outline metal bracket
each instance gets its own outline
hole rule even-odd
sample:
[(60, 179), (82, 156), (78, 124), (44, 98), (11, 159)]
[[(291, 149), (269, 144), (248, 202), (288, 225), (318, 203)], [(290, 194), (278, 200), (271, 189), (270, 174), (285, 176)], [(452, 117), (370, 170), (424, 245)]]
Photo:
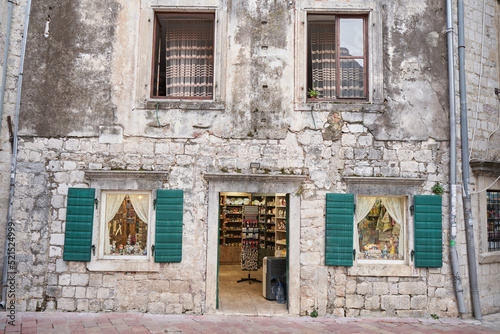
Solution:
[(155, 245), (153, 245), (151, 246), (152, 256), (154, 256), (155, 249)]
[(353, 249), (353, 254), (354, 260), (356, 257), (356, 251), (357, 250)]
[(356, 213), (356, 204), (354, 204), (354, 213)]
[(410, 212), (413, 217), (414, 214), (414, 205), (411, 205), (410, 208)]
[(92, 246), (93, 255), (95, 256), (96, 247), (94, 243)]
[(155, 211), (156, 205), (156, 199), (154, 199), (153, 203), (153, 207)]
[(415, 252), (413, 249), (410, 254), (411, 254), (411, 260), (413, 263)]
[(95, 207), (97, 210), (98, 206), (98, 200), (99, 199), (95, 198)]

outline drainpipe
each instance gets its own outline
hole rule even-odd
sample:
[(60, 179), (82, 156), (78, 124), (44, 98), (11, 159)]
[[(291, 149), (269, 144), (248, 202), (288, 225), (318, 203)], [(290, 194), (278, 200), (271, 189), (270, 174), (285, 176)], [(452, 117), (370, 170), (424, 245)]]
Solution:
[(466, 240), (468, 263), (470, 288), (472, 305), (474, 318), (477, 320), (482, 320), (480, 305), (478, 284), (477, 277), (477, 269), (475, 251), (473, 224), (471, 205), (471, 195), (469, 187), (470, 180), (469, 171), (468, 127), (467, 118), (467, 110), (465, 74), (465, 53), (464, 30), (464, 5), (463, 0), (458, 0), (458, 43), (459, 71), (460, 97), (461, 123), (462, 162), (463, 194), (464, 217), (466, 233)]
[(0, 89), (0, 136), (1, 134), (1, 128), (3, 117), (4, 95), (5, 93), (6, 77), (9, 52), (10, 37), (12, 18), (13, 4), (13, 0), (8, 0), (8, 12), (6, 32), (6, 37), (4, 53), (4, 58), (2, 70), (2, 79)]
[(449, 100), (449, 115), (450, 137), (450, 211), (449, 215), (450, 221), (450, 251), (451, 267), (453, 275), (455, 291), (457, 302), (458, 310), (461, 315), (466, 313), (466, 309), (464, 301), (463, 288), (460, 273), (460, 267), (456, 243), (457, 236), (456, 213), (456, 198), (457, 194), (456, 175), (456, 118), (455, 95), (455, 74), (453, 31), (453, 13), (452, 0), (447, 0), (447, 29), (448, 61)]
[(2, 300), (0, 304), (0, 307), (6, 308), (7, 298), (7, 286), (8, 268), (9, 243), (8, 236), (9, 238), (8, 227), (13, 226), (12, 218), (15, 184), (17, 159), (18, 141), (17, 133), (18, 133), (19, 114), (21, 97), (21, 93), (26, 45), (31, 4), (31, 0), (27, 0), (25, 19), (22, 43), (21, 55), (19, 68), (18, 83), (16, 98), (16, 104), (14, 118), (14, 125), (13, 144), (11, 168), (9, 199), (7, 221), (6, 230), (5, 251), (2, 282)]

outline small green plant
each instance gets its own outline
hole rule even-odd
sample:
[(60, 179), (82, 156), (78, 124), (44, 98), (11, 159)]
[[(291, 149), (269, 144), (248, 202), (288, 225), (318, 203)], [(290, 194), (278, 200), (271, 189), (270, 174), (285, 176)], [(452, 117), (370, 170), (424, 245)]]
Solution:
[(318, 313), (315, 308), (311, 313), (310, 316), (314, 318), (318, 317)]
[(439, 317), (437, 314), (431, 314), (431, 317), (436, 320), (440, 318)]
[(308, 89), (307, 93), (310, 98), (315, 98), (319, 97), (321, 93), (318, 91), (314, 89)]
[(222, 167), (221, 170), (223, 173), (228, 173), (228, 169), (224, 167)]
[(434, 194), (437, 195), (441, 196), (444, 192), (444, 190), (442, 186), (439, 182), (436, 182), (434, 186), (431, 189)]

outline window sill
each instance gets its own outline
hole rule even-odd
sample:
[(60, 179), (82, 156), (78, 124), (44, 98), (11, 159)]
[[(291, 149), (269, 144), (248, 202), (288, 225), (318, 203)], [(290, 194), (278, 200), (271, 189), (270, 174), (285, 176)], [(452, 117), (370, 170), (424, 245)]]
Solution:
[(201, 110), (225, 110), (225, 104), (222, 102), (212, 100), (192, 99), (147, 99), (144, 105), (144, 109), (149, 110), (155, 110), (157, 107), (159, 110), (174, 109)]
[(160, 264), (151, 261), (134, 259), (135, 260), (126, 260), (122, 259), (110, 260), (103, 259), (105, 260), (98, 260), (92, 261), (87, 263), (87, 269), (90, 271), (96, 271), (119, 272), (158, 272), (160, 268)]
[(483, 264), (500, 263), (500, 251), (494, 251), (492, 252), (491, 252), (479, 254), (479, 264)]
[(369, 276), (382, 277), (386, 276), (401, 277), (419, 277), (420, 275), (419, 270), (410, 266), (406, 264), (394, 264), (372, 263), (362, 263), (358, 262), (354, 263), (353, 267), (348, 268), (348, 275), (359, 276)]
[(326, 110), (331, 111), (355, 111), (376, 112), (380, 112), (384, 110), (385, 106), (381, 103), (376, 103), (368, 101), (339, 101), (311, 99), (307, 99), (306, 103), (295, 103), (294, 107), (295, 111), (300, 112), (305, 112)]

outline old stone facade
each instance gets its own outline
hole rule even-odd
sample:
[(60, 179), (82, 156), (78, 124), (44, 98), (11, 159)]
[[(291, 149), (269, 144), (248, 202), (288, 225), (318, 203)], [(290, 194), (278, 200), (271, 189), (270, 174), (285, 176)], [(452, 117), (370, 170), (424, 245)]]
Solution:
[[(216, 312), (219, 191), (273, 192), (290, 194), (289, 249), (289, 314), (304, 315), (316, 310), (321, 315), (426, 317), (431, 315), (458, 316), (449, 257), (449, 140), (445, 2), (432, 0), (417, 2), (380, 0), (348, 1), (201, 0), (189, 3), (175, 0), (108, 1), (66, 0), (32, 2), (21, 101), (13, 222), (16, 226), (16, 299), (18, 310), (100, 311), (203, 314)], [(182, 262), (157, 264), (150, 254), (147, 259), (110, 260), (102, 256), (101, 204), (106, 191), (127, 189), (155, 194), (156, 189), (183, 190)], [(472, 180), (474, 192), (487, 188), (500, 191), (499, 170), (498, 98), (493, 89), (499, 87), (499, 41), (500, 9), (497, 0), (486, 0), (484, 16), (482, 3), (466, 1), (467, 75), (472, 158), (477, 160)], [(214, 15), (214, 91), (211, 99), (166, 99), (150, 97), (155, 12), (210, 13)], [(326, 196), (330, 193), (404, 197), (404, 244), (400, 263), (360, 261), (360, 253), (351, 266), (326, 265)], [(366, 17), (367, 91), (366, 100), (335, 101), (307, 99), (307, 15), (327, 15)], [(416, 267), (411, 253), (415, 246), (414, 195), (431, 195), (434, 184), (442, 183), (442, 266), (436, 268)], [(69, 188), (96, 188), (97, 208), (94, 215), (92, 242), (97, 248), (90, 261), (64, 261)], [(488, 313), (500, 311), (500, 251), (488, 252), (485, 191), (472, 196), (482, 312)], [(471, 313), (463, 217), (458, 211), (458, 244), (467, 315)], [(16, 72), (24, 15), (23, 0), (16, 3), (10, 73)], [(8, 189), (11, 152), (4, 117), (2, 121), (2, 189)], [(9, 75), (5, 114), (14, 115), (15, 77)], [(6, 211), (8, 190), (1, 190), (2, 211)], [(257, 171), (250, 169), (250, 162), (261, 163)], [(7, 15), (3, 3), (0, 14)]]

